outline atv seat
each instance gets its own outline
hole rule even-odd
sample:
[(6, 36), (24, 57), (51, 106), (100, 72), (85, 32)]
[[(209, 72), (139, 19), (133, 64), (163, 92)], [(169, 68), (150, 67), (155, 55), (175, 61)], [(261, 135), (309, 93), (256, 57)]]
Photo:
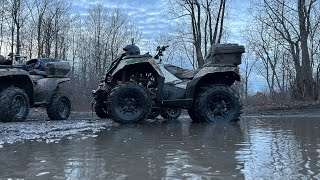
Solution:
[(124, 59), (135, 58), (140, 58), (149, 57), (153, 57), (149, 54), (147, 53), (143, 55), (129, 55), (124, 57)]
[(189, 79), (191, 80), (195, 76), (198, 71), (199, 70), (194, 70), (184, 69), (180, 67), (169, 64), (165, 64), (164, 67), (167, 70), (172, 74), (178, 78), (181, 79)]

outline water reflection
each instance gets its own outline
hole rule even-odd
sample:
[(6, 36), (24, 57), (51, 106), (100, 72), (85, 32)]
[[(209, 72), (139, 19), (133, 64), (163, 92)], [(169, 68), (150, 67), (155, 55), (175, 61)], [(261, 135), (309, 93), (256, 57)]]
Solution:
[(130, 174), (130, 178), (159, 178), (164, 177), (171, 179), (184, 177), (189, 178), (203, 177), (210, 179), (214, 177), (232, 176), (236, 177), (241, 173), (234, 167), (236, 163), (234, 153), (236, 148), (235, 141), (240, 141), (242, 136), (239, 125), (223, 127), (215, 125), (192, 124), (189, 122), (181, 122), (176, 122), (156, 123), (141, 125), (133, 125), (113, 127), (108, 131), (101, 132), (95, 142), (95, 147), (105, 149), (105, 153), (101, 154), (109, 153), (110, 157), (105, 158), (106, 164), (111, 161), (113, 166), (106, 166), (104, 172), (116, 172), (123, 175)]
[(236, 159), (240, 162), (244, 162), (244, 167), (241, 167), (241, 172), (245, 175), (246, 179), (306, 179), (319, 179), (319, 142), (320, 138), (318, 128), (320, 124), (319, 122), (319, 118), (300, 118), (296, 117), (284, 118), (286, 117), (278, 118), (275, 117), (271, 118), (254, 118), (246, 124), (248, 128), (245, 134), (245, 138), (248, 145), (244, 146), (236, 151)]
[[(137, 125), (117, 125), (108, 127), (103, 131), (96, 133), (97, 136), (92, 136), (92, 132), (88, 131), (82, 134), (66, 136), (58, 143), (50, 143), (31, 141), (4, 146), (0, 151), (0, 178), (21, 178), (32, 179), (36, 178), (51, 179), (189, 179), (301, 179), (319, 178), (320, 161), (319, 134), (320, 121), (316, 118), (303, 119), (299, 118), (259, 118), (244, 118), (240, 124), (223, 125), (215, 124), (194, 124), (186, 119), (180, 121), (156, 122)], [(83, 138), (90, 134), (91, 138)]]

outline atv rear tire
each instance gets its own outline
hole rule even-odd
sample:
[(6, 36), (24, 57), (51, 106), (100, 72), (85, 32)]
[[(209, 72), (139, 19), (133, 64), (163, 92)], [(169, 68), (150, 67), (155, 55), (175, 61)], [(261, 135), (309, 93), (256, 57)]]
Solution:
[(53, 95), (47, 108), (47, 112), (48, 116), (51, 120), (66, 120), (70, 116), (71, 108), (71, 103), (68, 97), (62, 93), (60, 92), (55, 92)]
[(197, 98), (195, 104), (195, 109), (198, 114), (201, 121), (208, 122), (215, 122), (217, 123), (222, 122), (224, 123), (233, 121), (238, 120), (241, 114), (241, 102), (239, 97), (237, 93), (230, 87), (225, 85), (220, 84), (218, 85), (213, 85), (209, 87), (205, 90), (200, 93)]
[(159, 116), (161, 112), (161, 109), (159, 108), (152, 108), (151, 112), (148, 116), (148, 119), (153, 119)]
[(5, 89), (0, 92), (0, 121), (4, 122), (17, 121), (24, 121), (26, 118), (28, 114), (29, 110), (29, 101), (28, 97), (25, 92), (21, 89), (16, 87), (10, 87), (6, 89)]
[(151, 111), (151, 102), (148, 94), (146, 89), (142, 86), (132, 82), (127, 82), (116, 86), (111, 92), (108, 97), (107, 104), (107, 108), (111, 118), (116, 122), (121, 123), (137, 123), (142, 121), (147, 118)]
[(179, 118), (181, 114), (181, 109), (177, 108), (162, 108), (161, 111), (161, 116), (165, 119), (171, 120), (175, 120)]
[(108, 118), (110, 117), (108, 113), (107, 112), (107, 108), (105, 104), (98, 103), (96, 104), (95, 105), (95, 111), (96, 115), (100, 118)]

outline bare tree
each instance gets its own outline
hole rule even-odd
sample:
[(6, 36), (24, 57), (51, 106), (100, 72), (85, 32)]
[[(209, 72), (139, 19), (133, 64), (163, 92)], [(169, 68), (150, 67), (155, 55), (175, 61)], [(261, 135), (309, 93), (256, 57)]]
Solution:
[[(293, 97), (300, 99), (304, 99), (309, 100), (314, 98), (314, 93), (312, 59), (310, 56), (309, 52), (314, 52), (313, 48), (310, 42), (311, 37), (314, 38), (313, 33), (314, 35), (319, 26), (319, 16), (317, 15), (319, 7), (319, 1), (315, 0), (311, 0), (307, 2), (303, 0), (294, 1), (290, 0), (265, 0), (261, 3), (256, 3), (253, 5), (254, 9), (253, 17), (258, 23), (258, 29), (265, 28), (265, 33), (262, 33), (258, 40), (267, 35), (273, 43), (273, 47), (266, 47), (264, 54), (266, 55), (273, 51), (276, 58), (281, 58), (281, 54), (285, 54), (286, 51), (291, 54), (292, 63), (294, 64), (295, 74), (295, 80), (293, 85), (294, 93)], [(270, 64), (269, 68), (273, 71), (275, 64)], [(280, 84), (278, 80), (276, 84)]]
[(301, 67), (304, 74), (304, 75), (305, 76), (301, 77), (303, 82), (305, 86), (305, 93), (306, 99), (313, 99), (314, 94), (313, 85), (313, 80), (311, 64), (309, 52), (309, 47), (308, 43), (310, 32), (312, 28), (310, 21), (313, 4), (317, 1), (316, 0), (312, 0), (309, 2), (307, 4), (305, 0), (298, 0), (298, 10), (299, 24), (300, 36), (300, 40), (302, 55), (301, 59), (302, 63), (302, 67)]
[[(180, 37), (190, 35), (192, 38), (192, 43), (194, 47), (197, 64), (198, 67), (202, 67), (204, 63), (204, 59), (203, 57), (207, 54), (208, 44), (220, 43), (223, 35), (223, 29), (225, 16), (226, 0), (215, 1), (213, 0), (169, 0), (169, 8), (168, 13), (173, 16), (174, 19), (178, 19), (183, 22), (184, 27), (189, 27), (191, 30), (177, 36)], [(213, 24), (215, 25), (213, 29)]]
[(257, 62), (258, 61), (256, 57), (254, 57), (254, 54), (247, 50), (247, 51), (244, 57), (243, 56), (244, 69), (241, 69), (244, 74), (243, 78), (244, 92), (244, 99), (247, 99), (249, 92), (249, 79), (252, 73)]
[(37, 53), (38, 55), (36, 56), (40, 57), (43, 55), (44, 49), (43, 30), (43, 23), (47, 10), (49, 7), (51, 3), (51, 0), (33, 0), (33, 2), (28, 2), (27, 4), (29, 11), (31, 15), (31, 18), (36, 28), (36, 32), (37, 48), (38, 46)]
[(0, 15), (1, 13), (0, 22), (0, 53), (1, 55), (4, 38), (4, 31), (5, 15), (6, 17), (5, 10), (5, 0), (0, 0)]
[[(70, 24), (67, 13), (70, 5), (61, 0), (56, 0), (51, 2), (53, 3), (48, 7), (47, 11), (44, 15), (43, 24), (43, 31), (44, 53), (47, 58), (48, 57), (52, 56), (55, 58), (61, 57), (65, 56), (65, 52), (60, 52), (59, 54), (59, 49), (62, 50), (66, 47), (63, 46), (64, 37), (62, 36), (66, 34), (63, 33), (64, 30), (68, 29), (68, 24)], [(55, 55), (51, 55), (53, 50)]]
[(14, 42), (13, 44), (14, 38), (14, 31), (16, 31), (16, 54), (20, 54), (20, 31), (22, 24), (22, 19), (21, 15), (23, 10), (22, 9), (22, 4), (21, 0), (11, 0), (11, 15), (13, 24), (15, 27), (16, 28), (12, 27), (12, 51), (13, 53), (13, 48)]

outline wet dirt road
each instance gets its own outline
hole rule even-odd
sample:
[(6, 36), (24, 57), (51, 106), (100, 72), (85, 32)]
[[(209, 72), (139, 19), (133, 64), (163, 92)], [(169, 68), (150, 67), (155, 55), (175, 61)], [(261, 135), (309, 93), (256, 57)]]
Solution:
[(231, 125), (203, 124), (194, 124), (187, 118), (182, 118), (177, 121), (164, 121), (148, 122), (137, 125), (121, 125), (105, 120), (75, 120), (64, 122), (31, 121), (15, 124), (10, 123), (0, 124), (0, 179), (16, 178), (25, 179), (320, 179), (320, 117), (311, 116), (305, 117), (252, 116), (250, 117), (243, 117), (240, 123)]

